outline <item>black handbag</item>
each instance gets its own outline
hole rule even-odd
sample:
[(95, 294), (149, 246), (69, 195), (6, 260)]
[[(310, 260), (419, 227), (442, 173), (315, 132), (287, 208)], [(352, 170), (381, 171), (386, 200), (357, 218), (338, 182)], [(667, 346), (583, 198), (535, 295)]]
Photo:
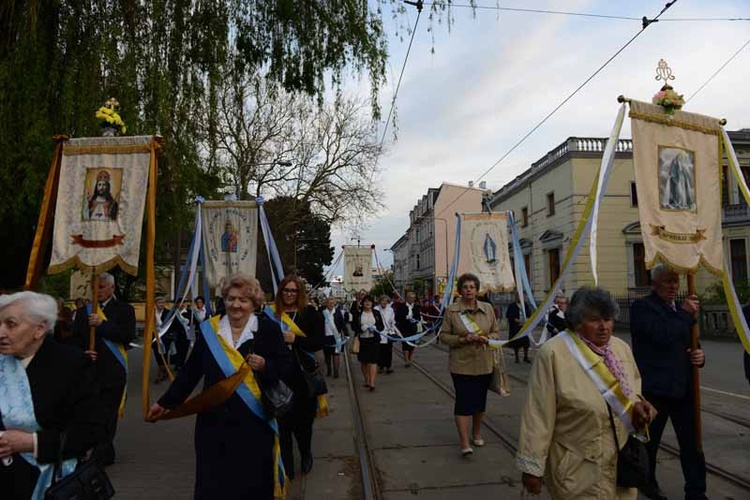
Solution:
[(293, 406), (294, 393), (282, 380), (278, 380), (275, 384), (262, 384), (259, 380), (259, 384), (261, 391), (261, 398), (263, 406), (270, 418), (278, 418), (284, 416)]
[(66, 437), (64, 433), (61, 440), (59, 455), (55, 467), (52, 484), (45, 492), (45, 500), (108, 500), (115, 496), (115, 491), (105, 472), (95, 459), (90, 459), (86, 461), (80, 461), (74, 472), (60, 479), (62, 463), (62, 451), (65, 444)]
[(328, 391), (324, 376), (320, 370), (318, 362), (314, 360), (314, 368), (311, 370), (306, 369), (299, 357), (299, 353), (295, 350), (298, 362), (306, 384), (308, 396), (311, 397), (315, 397), (326, 394)]
[(618, 486), (628, 488), (637, 488), (642, 489), (648, 486), (650, 470), (648, 453), (645, 444), (633, 435), (630, 435), (622, 449), (620, 449), (612, 411), (608, 404), (609, 415), (610, 421), (614, 436), (616, 446), (619, 451), (617, 461), (617, 477), (616, 482)]

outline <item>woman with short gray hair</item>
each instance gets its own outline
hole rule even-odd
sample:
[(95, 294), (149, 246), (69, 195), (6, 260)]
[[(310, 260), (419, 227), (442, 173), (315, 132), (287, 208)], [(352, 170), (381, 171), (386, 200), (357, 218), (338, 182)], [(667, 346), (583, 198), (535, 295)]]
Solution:
[[(574, 294), (565, 315), (571, 328), (557, 335), (542, 346), (532, 366), (527, 400), (522, 414), (519, 447), (516, 458), (524, 487), (529, 493), (540, 493), (543, 478), (552, 499), (619, 498), (637, 498), (637, 489), (618, 487), (616, 480), (618, 453), (632, 433), (643, 429), (657, 414), (651, 405), (640, 396), (641, 379), (630, 348), (627, 343), (613, 336), (614, 318), (620, 310), (609, 292), (601, 288), (582, 287)], [(607, 387), (605, 394), (599, 391), (598, 387)]]
[[(0, 433), (0, 491), (4, 498), (42, 498), (51, 483), (55, 464), (61, 451), (63, 459), (62, 474), (67, 475), (74, 470), (77, 462), (104, 434), (103, 421), (97, 400), (96, 387), (90, 368), (89, 358), (77, 349), (60, 344), (51, 336), (57, 317), (57, 302), (52, 297), (34, 292), (27, 291), (0, 296), (0, 411), (4, 428)], [(60, 450), (64, 435), (64, 446)]]

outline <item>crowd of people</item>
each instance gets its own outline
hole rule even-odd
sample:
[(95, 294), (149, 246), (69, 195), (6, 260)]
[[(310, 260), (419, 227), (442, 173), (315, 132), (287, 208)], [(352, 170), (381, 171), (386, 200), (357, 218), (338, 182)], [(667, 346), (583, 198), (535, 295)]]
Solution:
[[(210, 317), (203, 297), (196, 297), (192, 306), (178, 302), (172, 314), (159, 297), (153, 317), (159, 334), (153, 345), (157, 366), (156, 384), (165, 380), (171, 368), (177, 374), (146, 416), (153, 422), (178, 414), (200, 381), (212, 397), (203, 401), (195, 423), (195, 498), (278, 498), (289, 480), (313, 470), (313, 429), (316, 418), (325, 414), (325, 377), (340, 378), (343, 349), (356, 353), (366, 391), (375, 391), (377, 375), (394, 373), (393, 348), (401, 343), (405, 369), (411, 365), (416, 343), (402, 340), (431, 328), (442, 317), (438, 300), (419, 303), (415, 294), (373, 297), (360, 290), (350, 303), (329, 296), (319, 305), (299, 276), (287, 275), (270, 301), (253, 277), (233, 276), (221, 288), (221, 314)], [(700, 305), (694, 295), (678, 303), (679, 275), (660, 264), (652, 270), (653, 292), (631, 305), (631, 345), (612, 335), (619, 306), (605, 289), (582, 287), (569, 298), (559, 294), (544, 323), (550, 337), (531, 361), (528, 338), (511, 341), (516, 360), (532, 363), (516, 458), (525, 490), (535, 494), (545, 485), (552, 498), (635, 498), (638, 487), (649, 499), (666, 499), (657, 482), (656, 457), (665, 424), (671, 418), (679, 444), (687, 499), (706, 499), (706, 461), (695, 439), (691, 369), (705, 365), (703, 350), (690, 348), (690, 332)], [(69, 474), (82, 459), (106, 466), (116, 461), (113, 441), (123, 406), (127, 372), (127, 351), (137, 332), (134, 308), (116, 298), (114, 278), (105, 272), (97, 281), (97, 308), (82, 300), (71, 311), (44, 294), (24, 292), (0, 296), (0, 486), (4, 498), (42, 498), (56, 470)], [(458, 297), (446, 307), (440, 325), (440, 340), (449, 348), (449, 368), (455, 391), (454, 417), (461, 456), (468, 457), (483, 446), (482, 421), (496, 373), (506, 371), (496, 342), (502, 335), (498, 311), (479, 296), (479, 278), (466, 273), (457, 279)], [(625, 482), (620, 473), (623, 448), (643, 446), (649, 465), (637, 484)], [(519, 332), (530, 311), (518, 300), (505, 311), (510, 339)], [(294, 396), (283, 412), (263, 396), (285, 388)], [(215, 390), (232, 380), (230, 390)], [(294, 441), (301, 461), (295, 464)]]

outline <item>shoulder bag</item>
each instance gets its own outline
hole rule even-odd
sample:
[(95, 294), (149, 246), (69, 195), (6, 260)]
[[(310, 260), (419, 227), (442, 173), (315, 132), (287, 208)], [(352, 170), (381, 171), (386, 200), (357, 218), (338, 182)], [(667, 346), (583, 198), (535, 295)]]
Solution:
[(58, 459), (55, 465), (52, 484), (45, 492), (44, 500), (108, 500), (115, 496), (115, 491), (103, 468), (92, 458), (85, 461), (80, 461), (74, 472), (63, 478), (59, 478), (62, 468), (62, 452), (67, 437), (63, 433), (58, 455)]
[[(319, 368), (318, 362), (314, 360), (314, 369), (310, 370), (307, 370), (299, 357), (298, 349), (295, 349), (295, 354), (306, 384), (308, 396), (311, 397), (315, 397), (326, 394), (328, 391), (325, 379)], [(306, 353), (306, 355), (314, 356), (315, 355)]]
[(617, 477), (616, 481), (618, 486), (628, 488), (645, 488), (649, 482), (649, 457), (645, 444), (633, 435), (630, 435), (623, 448), (620, 449), (612, 411), (608, 404), (609, 418), (618, 452), (617, 463)]
[(284, 416), (292, 407), (294, 394), (290, 387), (280, 379), (275, 383), (271, 384), (262, 383), (256, 375), (256, 379), (261, 390), (261, 398), (263, 406), (270, 418), (278, 418)]

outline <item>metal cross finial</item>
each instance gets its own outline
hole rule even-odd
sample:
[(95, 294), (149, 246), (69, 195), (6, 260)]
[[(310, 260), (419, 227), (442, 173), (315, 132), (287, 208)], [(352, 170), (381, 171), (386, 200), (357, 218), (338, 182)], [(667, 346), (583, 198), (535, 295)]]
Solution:
[(118, 107), (119, 107), (119, 102), (113, 97), (111, 97), (106, 103), (107, 107), (114, 110), (115, 109)]
[(657, 80), (663, 80), (665, 84), (668, 84), (669, 80), (673, 80), (676, 78), (672, 74), (672, 70), (664, 59), (660, 59), (657, 66), (656, 71), (657, 74), (655, 78)]

